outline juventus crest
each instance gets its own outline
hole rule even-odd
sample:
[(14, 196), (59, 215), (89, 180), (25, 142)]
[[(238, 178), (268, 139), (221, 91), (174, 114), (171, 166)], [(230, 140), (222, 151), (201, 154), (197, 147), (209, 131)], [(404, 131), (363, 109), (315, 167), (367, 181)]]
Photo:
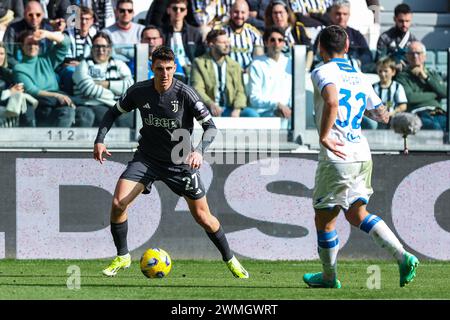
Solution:
[(179, 108), (179, 104), (178, 100), (173, 100), (172, 102), (171, 100), (172, 110), (172, 111), (176, 113), (176, 111), (177, 113)]

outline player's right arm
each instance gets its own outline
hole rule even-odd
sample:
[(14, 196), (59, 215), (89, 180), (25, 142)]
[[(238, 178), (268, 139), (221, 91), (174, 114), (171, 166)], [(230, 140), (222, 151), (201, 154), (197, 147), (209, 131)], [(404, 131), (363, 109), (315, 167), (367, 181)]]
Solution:
[(104, 144), (104, 140), (106, 136), (116, 119), (122, 114), (130, 111), (134, 109), (134, 104), (131, 97), (132, 95), (128, 92), (134, 87), (130, 87), (127, 91), (125, 95), (116, 103), (114, 107), (108, 109), (103, 118), (99, 126), (98, 132), (94, 144), (93, 157), (102, 164), (107, 159), (102, 156), (104, 152), (107, 156), (111, 155)]
[(346, 154), (339, 150), (338, 147), (344, 145), (342, 142), (336, 139), (332, 138), (330, 134), (333, 126), (336, 120), (338, 111), (339, 104), (337, 90), (334, 84), (330, 83), (324, 87), (321, 94), (324, 101), (324, 107), (321, 120), (320, 135), (319, 133), (320, 142), (323, 146), (332, 152), (337, 156), (345, 160)]
[(98, 161), (102, 164), (104, 163), (102, 162), (107, 160), (103, 157), (103, 153), (106, 153), (107, 156), (111, 156), (110, 152), (108, 151), (104, 142), (107, 133), (108, 133), (114, 122), (122, 113), (117, 109), (117, 105), (113, 107), (108, 109), (103, 118), (100, 124), (96, 139), (94, 143), (94, 148), (93, 153), (94, 159)]

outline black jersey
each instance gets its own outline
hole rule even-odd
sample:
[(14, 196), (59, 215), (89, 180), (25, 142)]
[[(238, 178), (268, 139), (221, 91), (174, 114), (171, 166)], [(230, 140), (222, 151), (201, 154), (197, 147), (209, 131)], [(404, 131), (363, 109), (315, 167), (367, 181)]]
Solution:
[[(194, 118), (200, 123), (205, 131), (209, 129), (215, 129), (211, 114), (194, 89), (175, 78), (170, 88), (165, 92), (161, 94), (157, 92), (154, 86), (154, 80), (152, 79), (136, 83), (131, 86), (115, 106), (121, 113), (129, 112), (135, 109), (139, 109), (142, 120), (142, 127), (140, 131), (141, 137), (139, 141), (139, 149), (144, 155), (150, 159), (169, 164), (174, 163), (172, 156), (172, 151), (179, 143), (183, 143), (185, 147), (187, 142), (189, 147), (192, 151), (191, 135), (194, 125)], [(205, 143), (201, 144), (197, 148), (201, 153), (205, 148)], [(186, 130), (182, 136), (178, 131), (174, 136), (174, 131), (180, 129)], [(102, 132), (102, 123), (99, 129), (99, 133)], [(212, 142), (213, 137), (209, 137), (210, 141), (207, 145)], [(95, 142), (102, 142), (100, 138)], [(182, 141), (187, 138), (190, 141)]]

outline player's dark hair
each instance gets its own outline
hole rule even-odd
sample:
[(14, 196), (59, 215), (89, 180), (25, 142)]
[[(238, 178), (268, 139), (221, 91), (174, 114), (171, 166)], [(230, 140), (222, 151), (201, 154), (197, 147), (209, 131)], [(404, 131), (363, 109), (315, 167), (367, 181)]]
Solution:
[(222, 35), (226, 35), (227, 34), (225, 30), (223, 29), (213, 29), (207, 34), (206, 38), (206, 42), (209, 43), (214, 42), (218, 37)]
[(339, 53), (344, 52), (346, 43), (348, 35), (342, 27), (335, 25), (331, 26), (327, 27), (320, 32), (319, 37), (319, 41), (320, 45), (328, 54)]
[(284, 31), (279, 27), (275, 26), (271, 26), (273, 27), (266, 28), (263, 35), (263, 41), (266, 42), (267, 42), (270, 37), (272, 33), (278, 33), (282, 36), (284, 37), (285, 35)]
[(403, 3), (398, 5), (397, 5), (394, 10), (394, 14), (396, 18), (399, 14), (408, 14), (412, 13), (410, 6), (407, 4)]
[(157, 61), (155, 60), (170, 61), (175, 61), (175, 55), (171, 48), (163, 45), (159, 46), (159, 48), (158, 46), (152, 54), (152, 60), (154, 64)]

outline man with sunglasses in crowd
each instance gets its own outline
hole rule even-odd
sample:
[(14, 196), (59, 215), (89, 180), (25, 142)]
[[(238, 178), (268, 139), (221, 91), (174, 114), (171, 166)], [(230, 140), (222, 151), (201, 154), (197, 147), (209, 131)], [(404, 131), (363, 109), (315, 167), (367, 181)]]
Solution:
[(116, 57), (128, 63), (128, 62), (134, 58), (134, 44), (139, 43), (142, 31), (145, 26), (133, 22), (134, 13), (133, 2), (132, 0), (118, 0), (117, 3), (115, 12), (116, 16), (116, 23), (111, 26), (104, 29), (102, 31), (106, 32), (110, 37), (114, 46), (114, 50), (116, 54)]
[(166, 12), (167, 12), (169, 19), (169, 24), (165, 24), (163, 28), (163, 34), (165, 41), (165, 45), (171, 48), (174, 52), (184, 70), (186, 75), (190, 74), (191, 65), (194, 59), (195, 58), (203, 54), (205, 50), (202, 39), (202, 35), (198, 29), (190, 25), (185, 21), (188, 11), (188, 0), (169, 0)]
[[(44, 19), (44, 12), (42, 6), (39, 1), (31, 0), (25, 5), (24, 18), (9, 25), (6, 30), (3, 40), (7, 51), (8, 58), (8, 62), (12, 67), (22, 61), (23, 54), (19, 45), (19, 36), (23, 31), (28, 30), (34, 31), (39, 30), (55, 31), (48, 21)], [(48, 39), (44, 39), (39, 42), (41, 54), (45, 54), (52, 45), (52, 42)]]
[(263, 39), (266, 49), (266, 55), (255, 58), (249, 68), (249, 105), (262, 117), (270, 117), (277, 116), (288, 119), (291, 117), (292, 74), (292, 64), (291, 59), (283, 54), (283, 49), (286, 45), (285, 34), (281, 28), (273, 26), (265, 30), (263, 35)]

